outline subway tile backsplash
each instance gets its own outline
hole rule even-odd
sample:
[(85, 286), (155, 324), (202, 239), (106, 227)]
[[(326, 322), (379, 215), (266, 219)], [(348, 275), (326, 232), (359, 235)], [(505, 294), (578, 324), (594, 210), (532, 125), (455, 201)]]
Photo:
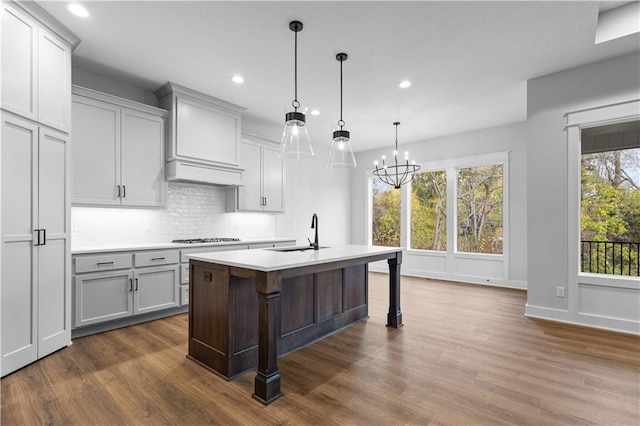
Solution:
[(77, 248), (99, 245), (169, 242), (176, 238), (207, 237), (238, 237), (243, 239), (276, 237), (276, 216), (272, 214), (256, 213), (225, 213), (225, 188), (189, 183), (168, 182), (167, 207), (163, 209), (145, 209), (86, 207), (71, 207), (72, 235), (72, 247)]

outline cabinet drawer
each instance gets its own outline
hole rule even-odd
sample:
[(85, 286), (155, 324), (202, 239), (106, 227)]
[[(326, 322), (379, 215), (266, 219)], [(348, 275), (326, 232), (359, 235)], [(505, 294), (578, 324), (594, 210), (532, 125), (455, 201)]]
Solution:
[(175, 264), (179, 262), (179, 254), (177, 250), (171, 251), (158, 251), (150, 252), (134, 253), (134, 263), (135, 267), (155, 266), (162, 265), (171, 264)]
[(96, 272), (130, 268), (132, 267), (132, 254), (101, 254), (103, 255), (87, 256), (80, 256), (75, 258), (74, 267), (74, 272), (77, 273)]

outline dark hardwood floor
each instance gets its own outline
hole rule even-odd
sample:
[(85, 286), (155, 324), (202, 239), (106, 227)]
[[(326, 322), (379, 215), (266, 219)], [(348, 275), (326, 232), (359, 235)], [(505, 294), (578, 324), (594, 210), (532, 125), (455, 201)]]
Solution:
[(402, 303), (405, 326), (399, 329), (386, 328), (387, 276), (370, 274), (370, 319), (285, 357), (279, 361), (284, 397), (265, 407), (251, 398), (254, 372), (228, 382), (187, 359), (187, 314), (73, 340), (74, 344), (2, 379), (1, 425), (177, 424), (182, 425), (213, 424), (351, 424), (374, 425), (403, 424), (530, 425), (563, 424), (640, 425), (640, 337), (529, 319), (523, 316), (526, 294), (520, 291), (402, 277)]

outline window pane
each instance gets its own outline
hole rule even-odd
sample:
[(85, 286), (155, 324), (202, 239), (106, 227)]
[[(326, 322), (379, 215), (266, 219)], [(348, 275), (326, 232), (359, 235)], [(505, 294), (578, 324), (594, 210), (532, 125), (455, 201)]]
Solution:
[(401, 192), (397, 190), (374, 177), (372, 188), (372, 244), (376, 246), (387, 246), (400, 247), (400, 222), (401, 216), (400, 212), (401, 200)]
[(457, 234), (457, 252), (502, 254), (503, 248), (503, 165), (498, 165), (485, 166), (461, 169), (458, 171), (457, 218), (458, 227)]
[(411, 207), (411, 249), (446, 251), (446, 171), (436, 171), (423, 173), (416, 175), (412, 182)]
[(640, 224), (640, 148), (600, 152), (582, 155), (581, 214), (581, 272), (639, 276)]

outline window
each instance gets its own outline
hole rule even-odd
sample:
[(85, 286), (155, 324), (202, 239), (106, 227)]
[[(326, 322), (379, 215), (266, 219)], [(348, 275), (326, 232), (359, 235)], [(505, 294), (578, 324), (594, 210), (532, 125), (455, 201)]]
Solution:
[(372, 245), (377, 246), (387, 246), (400, 247), (401, 212), (401, 192), (386, 184), (378, 178), (373, 178), (371, 195), (372, 199)]
[(446, 171), (436, 171), (417, 174), (411, 184), (411, 249), (446, 251), (447, 236), (446, 221), (447, 177)]
[[(618, 132), (607, 135), (597, 135), (596, 142), (589, 147), (590, 134), (583, 135), (583, 147), (581, 161), (581, 212), (580, 216), (581, 244), (581, 272), (616, 275), (639, 276), (640, 255), (640, 148), (603, 150), (605, 146), (611, 147), (610, 139), (618, 139)], [(637, 141), (638, 129), (634, 140)]]
[(503, 166), (500, 164), (485, 166), (459, 169), (457, 177), (457, 252), (502, 254), (503, 250)]

